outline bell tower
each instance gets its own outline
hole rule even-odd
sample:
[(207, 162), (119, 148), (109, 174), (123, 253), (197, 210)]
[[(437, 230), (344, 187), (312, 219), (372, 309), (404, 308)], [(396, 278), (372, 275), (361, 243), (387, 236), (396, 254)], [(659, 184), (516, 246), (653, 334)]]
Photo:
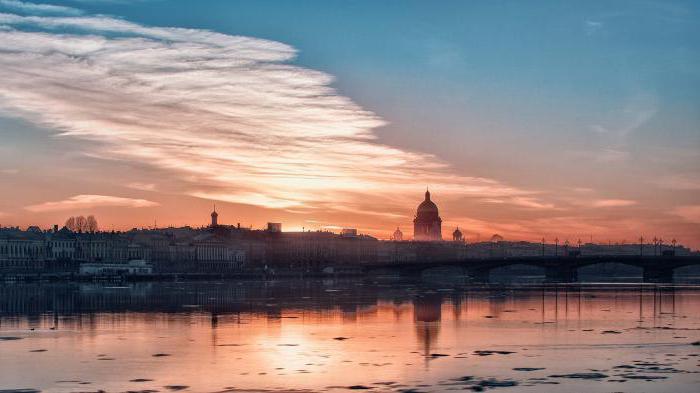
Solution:
[(215, 227), (218, 226), (218, 214), (216, 211), (215, 205), (214, 204), (214, 209), (211, 214), (211, 227)]

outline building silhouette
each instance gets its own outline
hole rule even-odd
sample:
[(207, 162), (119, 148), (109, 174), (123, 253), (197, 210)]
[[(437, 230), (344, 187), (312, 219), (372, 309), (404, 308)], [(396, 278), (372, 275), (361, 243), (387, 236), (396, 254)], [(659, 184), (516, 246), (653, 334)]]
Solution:
[(211, 214), (211, 227), (217, 227), (218, 225), (218, 212), (217, 214), (216, 209), (214, 206), (214, 209)]
[(419, 241), (442, 241), (441, 226), (442, 220), (440, 219), (438, 208), (435, 203), (430, 200), (430, 192), (426, 189), (424, 201), (418, 206), (416, 216), (414, 220), (414, 240)]
[(459, 228), (458, 226), (453, 233), (453, 241), (458, 242), (462, 242), (464, 241), (464, 237), (462, 233)]
[(392, 236), (392, 240), (397, 241), (402, 241), (403, 239), (403, 234), (401, 230), (397, 227)]

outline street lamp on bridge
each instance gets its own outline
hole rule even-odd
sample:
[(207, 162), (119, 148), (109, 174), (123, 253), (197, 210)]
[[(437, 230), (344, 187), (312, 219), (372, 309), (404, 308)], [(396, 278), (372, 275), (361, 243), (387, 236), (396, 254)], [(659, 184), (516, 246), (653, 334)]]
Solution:
[(544, 236), (541, 240), (542, 244), (542, 255), (544, 258), (545, 252), (545, 239)]

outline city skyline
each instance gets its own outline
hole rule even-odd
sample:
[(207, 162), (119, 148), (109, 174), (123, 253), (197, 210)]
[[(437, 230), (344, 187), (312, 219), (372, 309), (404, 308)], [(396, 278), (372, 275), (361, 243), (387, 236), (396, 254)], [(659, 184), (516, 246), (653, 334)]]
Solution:
[(364, 233), (388, 240), (398, 225), (407, 236), (427, 184), (440, 207), (444, 239), (458, 226), (469, 240), (498, 233), (509, 240), (576, 239), (636, 243), (641, 234), (700, 248), (700, 140), (698, 110), (699, 75), (697, 5), (692, 2), (643, 2), (593, 3), (570, 6), (510, 3), (508, 8), (486, 3), (447, 2), (436, 8), (419, 2), (347, 3), (222, 2), (144, 1), (101, 2), (0, 0), (0, 161), (0, 201), (0, 226), (53, 226), (74, 215), (97, 215), (103, 229), (157, 226), (205, 225), (214, 202), (227, 223), (263, 228), (266, 222), (284, 222), (284, 230), (357, 228)]

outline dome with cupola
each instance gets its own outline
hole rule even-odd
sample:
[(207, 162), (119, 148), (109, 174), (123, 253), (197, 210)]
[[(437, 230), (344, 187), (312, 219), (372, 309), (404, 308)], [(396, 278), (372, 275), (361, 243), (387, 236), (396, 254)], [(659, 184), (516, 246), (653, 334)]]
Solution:
[(392, 236), (392, 239), (396, 241), (402, 241), (403, 239), (403, 234), (401, 230), (397, 227)]
[(417, 216), (420, 217), (432, 218), (438, 216), (439, 213), (437, 205), (430, 199), (430, 192), (426, 189), (424, 201), (420, 203), (417, 209)]
[(460, 230), (458, 226), (454, 231), (453, 234), (453, 241), (457, 241), (457, 242), (465, 240), (464, 239), (463, 234)]
[(431, 195), (428, 189), (425, 193), (425, 199), (419, 204), (414, 221), (414, 240), (421, 241), (437, 241), (442, 240), (441, 227), (441, 223), (442, 221), (439, 215), (439, 211), (437, 206), (431, 199)]

